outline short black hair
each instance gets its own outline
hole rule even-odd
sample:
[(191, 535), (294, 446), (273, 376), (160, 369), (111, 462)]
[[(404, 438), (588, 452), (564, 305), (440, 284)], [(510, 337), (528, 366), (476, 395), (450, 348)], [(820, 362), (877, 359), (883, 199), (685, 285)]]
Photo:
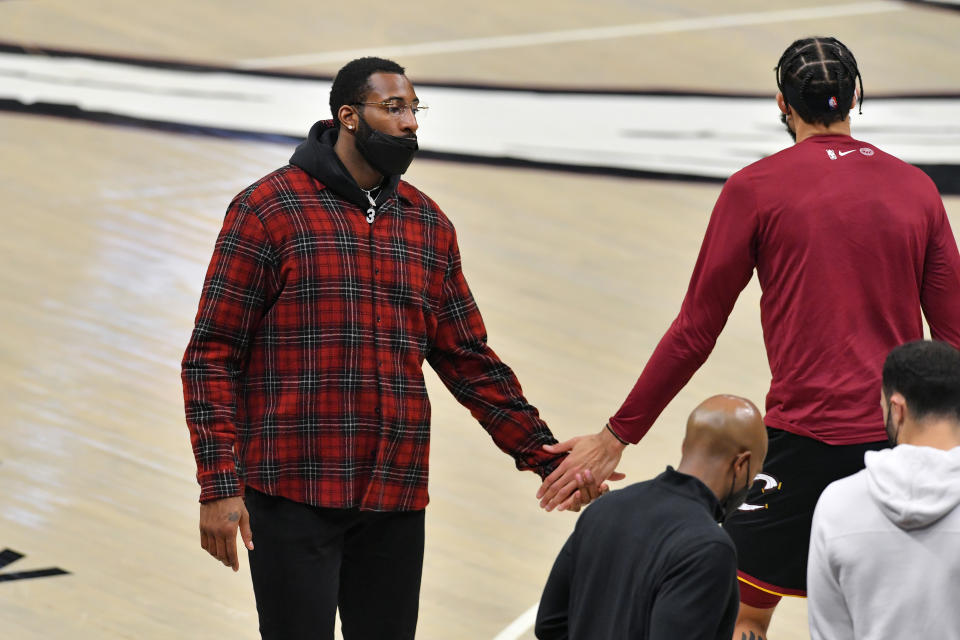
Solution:
[(785, 50), (775, 69), (778, 90), (782, 93), (786, 101), (804, 121), (812, 124), (819, 123), (826, 125), (846, 119), (856, 92), (856, 82), (860, 82), (860, 103), (863, 99), (862, 79), (855, 58), (847, 46), (834, 37), (812, 37), (797, 40)]
[(330, 95), (330, 107), (335, 124), (338, 128), (340, 124), (338, 113), (341, 106), (356, 104), (364, 101), (369, 86), (368, 82), (371, 75), (379, 72), (405, 75), (405, 69), (394, 61), (376, 57), (362, 57), (351, 61), (339, 70), (332, 84)]
[(910, 412), (917, 420), (929, 415), (945, 416), (960, 420), (960, 351), (943, 342), (930, 340), (920, 340), (901, 345), (890, 352), (883, 366), (882, 383), (885, 396), (889, 399), (893, 393), (898, 392), (903, 395)]

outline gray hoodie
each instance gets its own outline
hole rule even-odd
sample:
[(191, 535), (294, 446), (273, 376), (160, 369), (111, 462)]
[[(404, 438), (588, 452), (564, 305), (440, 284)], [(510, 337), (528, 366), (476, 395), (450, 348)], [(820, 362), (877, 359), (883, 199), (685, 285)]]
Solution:
[(831, 484), (821, 496), (813, 518), (807, 582), (810, 629), (813, 640), (904, 638), (936, 638), (940, 640), (960, 640), (960, 507), (960, 447), (947, 451), (901, 444), (893, 449), (866, 453), (866, 470)]

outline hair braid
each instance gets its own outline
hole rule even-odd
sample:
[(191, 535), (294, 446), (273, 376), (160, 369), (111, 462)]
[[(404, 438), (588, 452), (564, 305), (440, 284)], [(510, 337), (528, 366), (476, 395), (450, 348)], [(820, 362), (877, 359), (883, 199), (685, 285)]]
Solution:
[(777, 85), (787, 102), (803, 120), (812, 123), (821, 123), (825, 125), (846, 119), (851, 104), (856, 94), (856, 82), (860, 81), (860, 102), (863, 98), (862, 79), (854, 55), (841, 41), (831, 37), (814, 37), (798, 40), (785, 50), (775, 69)]

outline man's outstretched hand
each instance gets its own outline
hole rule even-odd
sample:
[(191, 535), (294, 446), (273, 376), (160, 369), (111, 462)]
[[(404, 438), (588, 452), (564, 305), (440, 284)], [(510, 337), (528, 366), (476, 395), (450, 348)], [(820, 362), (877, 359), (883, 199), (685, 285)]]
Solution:
[[(545, 451), (555, 454), (569, 452), (560, 464), (544, 481), (537, 493), (541, 506), (549, 512), (558, 507), (560, 511), (569, 509), (576, 510), (589, 501), (584, 494), (594, 496), (600, 494), (606, 480), (614, 481), (623, 479), (625, 475), (615, 471), (625, 445), (605, 428), (596, 434), (575, 437), (555, 445), (544, 445)], [(588, 491), (583, 487), (585, 478), (592, 488)]]

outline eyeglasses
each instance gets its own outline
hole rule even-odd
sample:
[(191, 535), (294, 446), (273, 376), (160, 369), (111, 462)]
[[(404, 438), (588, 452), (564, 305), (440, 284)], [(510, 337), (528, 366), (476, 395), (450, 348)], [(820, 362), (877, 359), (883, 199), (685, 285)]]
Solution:
[(429, 107), (420, 103), (406, 104), (395, 101), (384, 101), (380, 102), (364, 102), (354, 103), (355, 106), (364, 105), (378, 106), (382, 108), (392, 117), (398, 119), (402, 118), (407, 110), (410, 110), (414, 117), (424, 117)]

